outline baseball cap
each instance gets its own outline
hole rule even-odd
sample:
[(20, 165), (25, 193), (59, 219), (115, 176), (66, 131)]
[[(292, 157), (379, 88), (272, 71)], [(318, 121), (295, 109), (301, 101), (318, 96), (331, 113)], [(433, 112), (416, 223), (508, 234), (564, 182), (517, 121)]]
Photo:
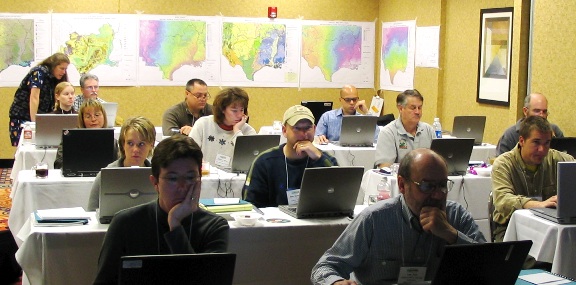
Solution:
[(286, 110), (284, 114), (283, 120), (283, 124), (287, 123), (291, 126), (294, 126), (299, 120), (304, 119), (310, 120), (310, 122), (314, 123), (315, 119), (312, 113), (307, 107), (300, 105), (294, 105)]

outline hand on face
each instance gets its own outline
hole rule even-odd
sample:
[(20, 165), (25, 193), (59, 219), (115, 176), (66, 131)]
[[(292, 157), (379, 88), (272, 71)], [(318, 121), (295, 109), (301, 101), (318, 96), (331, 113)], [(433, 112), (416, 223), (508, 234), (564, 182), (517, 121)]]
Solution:
[(303, 140), (305, 141), (298, 141), (294, 144), (293, 148), (299, 157), (303, 157), (307, 156), (311, 158), (312, 160), (316, 160), (320, 158), (321, 156), (321, 152), (314, 146), (312, 142), (308, 140)]
[(420, 213), (420, 222), (422, 227), (424, 231), (430, 233), (434, 235), (442, 238), (449, 243), (455, 243), (457, 238), (457, 232), (448, 222), (445, 209), (440, 208), (436, 206), (423, 206)]
[(172, 230), (176, 227), (181, 225), (181, 221), (192, 213), (198, 211), (198, 203), (200, 191), (201, 183), (196, 183), (193, 185), (189, 185), (185, 198), (179, 203), (178, 203), (171, 208), (168, 214), (168, 222), (170, 226), (170, 230)]
[(355, 105), (355, 110), (359, 110), (365, 113), (368, 111), (368, 107), (367, 106), (365, 100), (359, 100)]
[(235, 123), (234, 127), (233, 128), (234, 132), (237, 132), (241, 130), (244, 125), (245, 125), (247, 120), (248, 120), (248, 116), (247, 115), (243, 115), (239, 121)]

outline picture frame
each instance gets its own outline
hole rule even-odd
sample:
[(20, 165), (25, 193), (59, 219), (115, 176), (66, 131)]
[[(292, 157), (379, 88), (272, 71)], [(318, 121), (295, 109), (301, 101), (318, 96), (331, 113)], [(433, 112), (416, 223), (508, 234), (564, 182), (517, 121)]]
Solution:
[(481, 9), (480, 14), (480, 27), (477, 84), (477, 102), (482, 103), (505, 106), (510, 106), (511, 65), (513, 25), (513, 7), (507, 7), (505, 8)]

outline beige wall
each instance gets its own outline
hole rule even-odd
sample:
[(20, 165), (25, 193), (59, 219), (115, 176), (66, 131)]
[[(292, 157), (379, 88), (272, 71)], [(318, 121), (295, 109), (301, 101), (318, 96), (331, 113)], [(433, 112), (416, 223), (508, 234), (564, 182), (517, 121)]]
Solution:
[[(23, 5), (20, 1), (2, 0), (0, 12), (17, 13), (44, 13), (51, 11), (58, 13), (114, 13), (129, 14), (139, 12), (150, 14), (182, 14), (204, 16), (220, 15), (238, 17), (267, 17), (267, 6), (278, 6), (278, 17), (291, 19), (298, 18), (318, 20), (374, 21), (378, 16), (379, 1), (369, 0), (316, 0), (312, 1), (304, 0), (280, 1), (271, 0), (233, 1), (211, 0), (182, 1), (134, 0), (114, 0), (61, 2), (32, 0)], [(119, 115), (124, 118), (136, 115), (142, 115), (151, 119), (155, 125), (161, 125), (161, 117), (164, 110), (170, 106), (182, 100), (184, 96), (184, 87), (105, 87), (100, 90), (101, 97), (108, 101), (119, 102)], [(258, 130), (262, 125), (271, 125), (274, 120), (280, 120), (286, 108), (303, 100), (332, 100), (337, 104), (338, 88), (303, 89), (293, 88), (245, 88), (250, 96), (250, 124)], [(15, 148), (10, 146), (8, 131), (8, 112), (16, 88), (0, 88), (0, 125), (0, 158), (13, 158)], [(360, 98), (369, 100), (376, 91), (372, 89), (360, 89)], [(210, 93), (215, 94), (219, 91), (219, 87), (209, 87)]]

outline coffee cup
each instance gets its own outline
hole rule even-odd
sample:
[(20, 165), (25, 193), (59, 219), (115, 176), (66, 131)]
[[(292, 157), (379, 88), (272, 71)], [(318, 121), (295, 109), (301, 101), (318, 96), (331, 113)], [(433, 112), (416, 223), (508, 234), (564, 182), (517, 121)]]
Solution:
[(46, 178), (48, 175), (48, 164), (45, 162), (38, 162), (33, 168), (34, 171), (35, 169), (35, 174), (37, 178)]

